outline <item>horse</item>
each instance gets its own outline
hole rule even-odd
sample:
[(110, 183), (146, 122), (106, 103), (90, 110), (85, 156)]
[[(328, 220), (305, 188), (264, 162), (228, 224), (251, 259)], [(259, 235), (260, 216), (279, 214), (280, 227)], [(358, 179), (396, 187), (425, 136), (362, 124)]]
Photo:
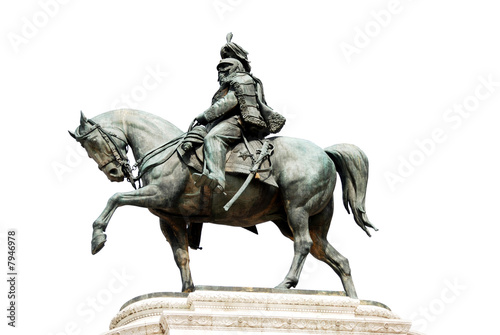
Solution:
[[(323, 149), (309, 141), (296, 138), (278, 136), (267, 139), (275, 149), (270, 158), (272, 168), (271, 173), (275, 179), (278, 187), (268, 185), (254, 178), (240, 197), (227, 212), (222, 207), (232, 195), (236, 194), (245, 181), (245, 175), (226, 173), (226, 193), (210, 192), (196, 186), (192, 175), (195, 171), (184, 164), (173, 150), (166, 160), (141, 173), (142, 186), (132, 191), (117, 193), (110, 197), (105, 208), (93, 224), (92, 243), (92, 254), (99, 252), (106, 242), (105, 230), (113, 214), (118, 207), (129, 205), (146, 208), (159, 218), (161, 231), (171, 246), (182, 281), (182, 292), (195, 291), (189, 263), (190, 224), (210, 223), (247, 228), (251, 230), (258, 224), (270, 221), (277, 225), (282, 234), (293, 241), (294, 254), (291, 266), (284, 279), (276, 288), (289, 289), (296, 286), (307, 255), (311, 254), (331, 267), (340, 278), (347, 297), (357, 298), (348, 259), (339, 253), (326, 239), (334, 210), (333, 193), (338, 172), (342, 182), (344, 206), (348, 212), (352, 212), (355, 222), (371, 237), (369, 229), (378, 230), (369, 222), (365, 209), (365, 198), (368, 175), (368, 158), (358, 147), (350, 144), (339, 144)], [(141, 111), (129, 109), (108, 111), (89, 120), (81, 112), (79, 128), (69, 134), (80, 143), (110, 181), (118, 183), (127, 179), (135, 186), (127, 155), (129, 147), (138, 163), (155, 150), (182, 136), (183, 132), (171, 123), (157, 116)]]

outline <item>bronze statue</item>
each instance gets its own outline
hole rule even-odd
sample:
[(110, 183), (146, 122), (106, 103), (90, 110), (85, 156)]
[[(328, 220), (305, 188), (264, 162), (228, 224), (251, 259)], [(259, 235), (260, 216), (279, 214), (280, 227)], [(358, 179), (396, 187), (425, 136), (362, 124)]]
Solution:
[[(222, 151), (230, 148), (225, 177), (220, 164), (219, 144), (211, 144), (214, 164), (209, 172), (225, 192), (219, 192), (210, 185), (199, 187), (194, 184), (207, 172), (200, 160), (204, 150), (200, 146), (206, 133), (201, 125), (193, 128), (186, 134), (172, 124), (156, 116), (141, 111), (125, 109), (110, 111), (88, 120), (82, 113), (79, 127), (70, 135), (80, 143), (110, 181), (118, 182), (127, 179), (135, 186), (139, 181), (139, 188), (133, 191), (113, 194), (104, 210), (94, 223), (91, 250), (94, 255), (103, 248), (106, 240), (105, 230), (114, 212), (118, 207), (128, 205), (143, 207), (159, 217), (161, 230), (171, 246), (182, 280), (182, 292), (188, 292), (194, 289), (189, 263), (188, 247), (199, 248), (201, 225), (205, 222), (241, 227), (256, 232), (255, 224), (273, 221), (284, 235), (294, 241), (294, 257), (289, 271), (284, 279), (277, 287), (287, 289), (296, 286), (307, 255), (310, 253), (330, 266), (339, 276), (347, 295), (353, 298), (357, 297), (348, 260), (332, 247), (326, 239), (333, 213), (333, 192), (338, 171), (342, 182), (344, 207), (352, 212), (356, 223), (370, 236), (369, 228), (377, 230), (368, 220), (365, 210), (365, 196), (368, 174), (368, 161), (364, 153), (354, 145), (340, 144), (323, 149), (308, 141), (286, 137), (272, 137), (263, 139), (267, 133), (279, 131), (283, 120), (269, 109), (266, 119), (263, 95), (259, 95), (259, 83), (248, 74), (249, 67), (236, 58), (229, 57), (222, 60), (218, 68), (227, 92), (216, 94), (215, 105), (196, 119), (202, 123), (206, 120), (211, 131), (217, 137), (216, 127), (233, 132), (235, 139), (222, 140)], [(138, 174), (134, 177), (126, 155), (129, 146), (137, 162)], [(221, 114), (221, 121), (217, 123), (217, 116), (225, 103), (231, 104), (233, 112)], [(237, 84), (246, 92), (251, 92), (249, 100), (238, 99)], [(245, 132), (245, 144), (233, 144)], [(238, 200), (232, 199), (231, 207), (226, 204), (234, 195), (240, 196)], [(249, 101), (257, 104), (246, 107), (242, 106)], [(244, 85), (254, 85), (256, 93)]]

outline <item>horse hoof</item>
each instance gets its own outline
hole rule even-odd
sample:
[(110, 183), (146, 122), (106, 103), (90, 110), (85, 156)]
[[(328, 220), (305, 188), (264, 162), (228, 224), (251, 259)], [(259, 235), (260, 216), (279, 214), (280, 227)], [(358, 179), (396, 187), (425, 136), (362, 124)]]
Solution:
[(285, 280), (275, 287), (275, 289), (287, 289), (294, 288), (297, 284), (297, 282), (291, 280), (285, 279)]
[(190, 293), (195, 291), (195, 286), (193, 285), (189, 285), (191, 286), (187, 286), (186, 288), (183, 288), (182, 292), (185, 293)]
[(282, 283), (281, 283), (274, 288), (276, 289), (287, 290), (291, 288), (292, 286), (289, 284), (284, 282)]
[(104, 246), (106, 241), (106, 235), (104, 234), (99, 234), (94, 237), (91, 244), (92, 246), (92, 251), (91, 249), (92, 255), (94, 255), (100, 251)]

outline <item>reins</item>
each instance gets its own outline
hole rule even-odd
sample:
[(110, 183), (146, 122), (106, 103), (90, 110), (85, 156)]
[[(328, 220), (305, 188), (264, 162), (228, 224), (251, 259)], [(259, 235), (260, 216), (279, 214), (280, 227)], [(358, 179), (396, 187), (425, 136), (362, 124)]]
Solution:
[[(160, 165), (164, 163), (170, 159), (175, 153), (179, 147), (182, 143), (182, 140), (186, 137), (187, 133), (181, 135), (156, 148), (153, 149), (148, 152), (141, 158), (137, 160), (136, 164), (134, 164), (133, 169), (138, 168), (138, 175), (133, 180), (138, 181), (140, 186), (140, 180), (144, 174), (155, 167)], [(145, 163), (158, 154), (171, 147), (175, 145), (175, 146), (167, 156), (159, 161), (152, 164), (143, 169)]]

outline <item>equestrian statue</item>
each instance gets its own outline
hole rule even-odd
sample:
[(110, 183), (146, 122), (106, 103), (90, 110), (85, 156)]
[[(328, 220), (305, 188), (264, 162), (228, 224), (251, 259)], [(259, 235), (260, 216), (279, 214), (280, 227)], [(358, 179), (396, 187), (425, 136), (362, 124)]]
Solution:
[[(110, 181), (117, 182), (128, 180), (135, 190), (113, 194), (99, 217), (94, 221), (91, 248), (92, 254), (99, 252), (107, 241), (105, 231), (113, 214), (118, 207), (129, 205), (146, 208), (159, 218), (161, 231), (170, 244), (181, 275), (183, 292), (192, 292), (194, 287), (189, 264), (189, 248), (199, 249), (203, 222), (240, 227), (257, 233), (256, 224), (272, 221), (294, 244), (294, 257), (288, 273), (277, 288), (288, 289), (296, 286), (308, 253), (330, 266), (340, 278), (347, 296), (357, 298), (348, 260), (326, 240), (333, 213), (333, 193), (338, 173), (342, 182), (344, 206), (348, 212), (352, 212), (355, 222), (370, 236), (369, 228), (377, 230), (369, 221), (365, 209), (365, 198), (368, 175), (368, 158), (359, 148), (351, 144), (338, 144), (323, 149), (308, 141), (291, 137), (269, 136), (280, 131), (285, 123), (285, 118), (270, 108), (265, 99), (262, 82), (252, 74), (246, 51), (233, 41), (231, 32), (221, 50), (221, 60), (217, 66), (220, 87), (215, 94), (210, 107), (194, 119), (188, 131), (184, 132), (169, 122), (157, 116), (141, 111), (129, 109), (113, 110), (89, 119), (81, 112), (79, 127), (70, 135), (79, 142)], [(137, 163), (131, 167), (127, 155), (129, 147)]]

